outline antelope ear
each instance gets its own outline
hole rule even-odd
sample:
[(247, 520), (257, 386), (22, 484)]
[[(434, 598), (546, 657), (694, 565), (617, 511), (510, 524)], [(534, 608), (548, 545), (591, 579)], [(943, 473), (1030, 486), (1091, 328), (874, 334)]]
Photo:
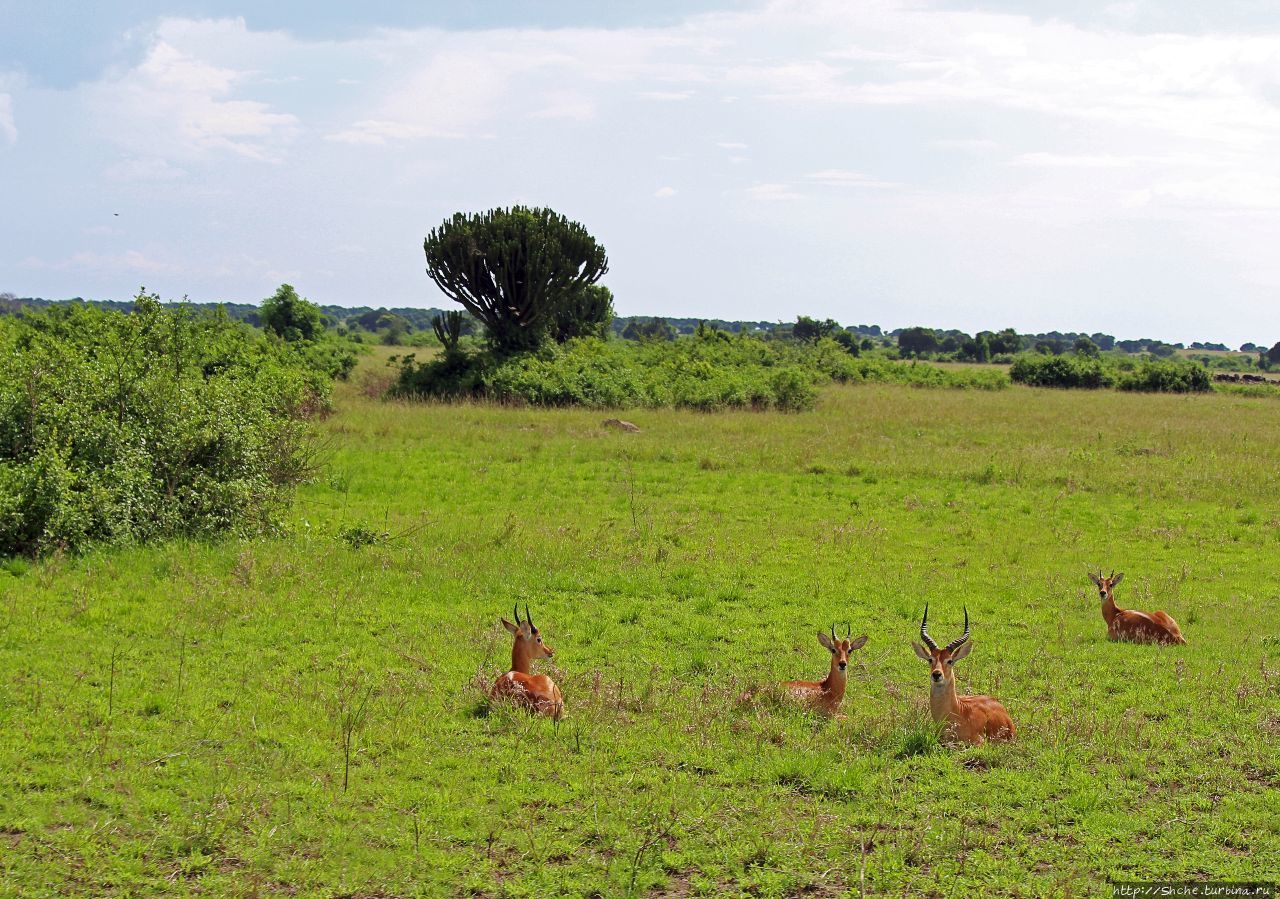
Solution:
[(820, 644), (830, 651), (834, 653), (836, 650), (835, 646), (828, 634), (820, 631), (817, 635)]
[(867, 635), (863, 635), (850, 642), (848, 646), (848, 651), (853, 651), (859, 649), (866, 644), (869, 638)]
[(1112, 585), (1113, 587), (1117, 585), (1122, 581), (1124, 577), (1124, 573), (1122, 572), (1116, 575), (1115, 575), (1112, 581)]
[(1089, 571), (1088, 575), (1092, 582), (1094, 582), (1096, 586), (1101, 587), (1101, 579), (1096, 575)]
[(970, 652), (974, 645), (972, 641), (968, 641), (960, 646), (952, 653), (951, 660), (953, 663), (959, 661), (967, 656)]
[(913, 641), (912, 645), (916, 655), (922, 660), (931, 664), (933, 660), (931, 654), (921, 645)]
[(519, 635), (521, 631), (521, 627), (514, 624), (502, 617), (500, 620), (502, 624), (508, 631), (514, 635)]

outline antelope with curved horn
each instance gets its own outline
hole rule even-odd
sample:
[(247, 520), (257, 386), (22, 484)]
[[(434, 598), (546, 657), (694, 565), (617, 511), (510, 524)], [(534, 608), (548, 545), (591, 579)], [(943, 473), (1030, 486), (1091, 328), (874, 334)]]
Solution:
[(490, 699), (508, 698), (530, 710), (559, 720), (563, 715), (564, 704), (559, 689), (549, 676), (531, 674), (531, 663), (536, 659), (554, 657), (554, 651), (544, 643), (539, 631), (533, 623), (526, 603), (526, 619), (521, 622), (517, 605), (514, 609), (515, 624), (502, 617), (501, 623), (514, 637), (511, 670), (499, 677), (490, 692)]
[(1124, 576), (1123, 572), (1118, 574), (1113, 571), (1110, 576), (1103, 576), (1101, 569), (1096, 576), (1091, 571), (1088, 576), (1097, 586), (1102, 603), (1101, 610), (1107, 625), (1109, 639), (1145, 643), (1176, 645), (1187, 643), (1174, 619), (1163, 611), (1148, 613), (1130, 609), (1121, 609), (1114, 602), (1113, 588), (1120, 583)]
[(818, 631), (818, 642), (831, 653), (831, 662), (828, 676), (822, 682), (796, 681), (783, 682), (782, 687), (793, 697), (809, 703), (814, 709), (830, 717), (836, 715), (845, 693), (847, 682), (847, 669), (850, 653), (862, 647), (868, 641), (868, 635), (863, 635), (855, 639), (850, 639), (851, 625), (846, 625), (846, 636), (842, 639), (836, 638), (834, 622), (829, 635)]
[(964, 633), (958, 638), (940, 649), (927, 632), (927, 617), (928, 607), (926, 603), (920, 634), (925, 646), (912, 642), (915, 654), (931, 666), (930, 710), (934, 722), (945, 726), (947, 736), (951, 739), (976, 745), (982, 744), (985, 740), (1006, 741), (1014, 739), (1016, 732), (1014, 724), (1004, 706), (994, 698), (980, 695), (960, 696), (956, 693), (953, 665), (968, 655), (974, 644), (969, 642), (970, 632), (966, 607)]

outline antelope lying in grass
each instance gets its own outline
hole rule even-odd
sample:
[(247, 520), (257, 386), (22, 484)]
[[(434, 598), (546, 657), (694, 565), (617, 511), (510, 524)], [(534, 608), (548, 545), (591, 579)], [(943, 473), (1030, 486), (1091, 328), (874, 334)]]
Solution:
[(554, 657), (554, 651), (543, 642), (539, 630), (533, 625), (527, 604), (525, 621), (521, 622), (517, 607), (513, 610), (516, 624), (502, 618), (501, 623), (514, 637), (511, 670), (499, 677), (490, 692), (490, 699), (508, 698), (518, 704), (540, 714), (548, 715), (558, 721), (563, 715), (564, 704), (559, 690), (549, 676), (531, 674), (531, 665), (534, 659)]
[(1115, 604), (1113, 591), (1123, 578), (1125, 574), (1112, 572), (1110, 577), (1103, 576), (1101, 570), (1097, 575), (1089, 573), (1090, 578), (1098, 588), (1102, 603), (1101, 612), (1107, 624), (1109, 639), (1145, 643), (1156, 643), (1174, 645), (1187, 643), (1174, 619), (1162, 610), (1151, 613), (1121, 609)]
[(830, 717), (836, 715), (845, 693), (847, 682), (847, 669), (850, 653), (862, 647), (868, 640), (867, 634), (850, 640), (851, 626), (847, 626), (846, 638), (837, 640), (833, 623), (830, 636), (818, 631), (818, 640), (831, 654), (831, 663), (828, 675), (822, 682), (796, 681), (783, 682), (782, 687), (792, 697), (808, 703), (816, 710)]
[(954, 664), (968, 655), (974, 645), (969, 641), (970, 631), (966, 607), (964, 632), (960, 637), (940, 649), (927, 632), (927, 604), (919, 631), (925, 646), (912, 642), (916, 655), (931, 665), (930, 711), (935, 723), (944, 724), (946, 739), (980, 745), (987, 739), (995, 741), (1007, 741), (1015, 738), (1015, 726), (1003, 705), (994, 698), (987, 696), (958, 696), (955, 689)]

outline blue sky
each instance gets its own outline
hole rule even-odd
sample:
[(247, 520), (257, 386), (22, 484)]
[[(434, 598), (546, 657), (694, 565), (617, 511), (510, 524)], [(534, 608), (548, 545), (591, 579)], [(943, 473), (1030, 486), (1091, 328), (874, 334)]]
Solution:
[(268, 10), (236, 2), (0, 3), (0, 191), (6, 213), (0, 244), (0, 291), (48, 297), (128, 298), (142, 284), (170, 299), (259, 301), (286, 280), (316, 302), (352, 305), (448, 305), (423, 272), (422, 236), (452, 212), (519, 203), (550, 206), (582, 222), (608, 248), (618, 312), (774, 320), (809, 314), (853, 324), (1095, 331), (1187, 341), (1276, 342), (1280, 326), (1280, 14), (1267, 2), (1194, 3), (869, 0), (862, 2), (673, 2), (273, 3)]

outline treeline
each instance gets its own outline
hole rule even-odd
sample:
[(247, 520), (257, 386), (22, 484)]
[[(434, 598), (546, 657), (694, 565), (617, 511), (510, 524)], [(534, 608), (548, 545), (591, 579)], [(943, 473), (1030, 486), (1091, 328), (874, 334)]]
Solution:
[[(313, 304), (318, 311), (325, 327), (339, 336), (349, 336), (359, 342), (371, 337), (396, 345), (407, 341), (411, 335), (419, 335), (425, 344), (432, 331), (432, 321), (445, 311), (437, 308), (379, 307), (364, 306), (354, 307)], [(2, 293), (0, 297), (0, 315), (13, 315), (27, 309), (39, 311), (57, 306), (84, 305), (110, 311), (129, 312), (135, 307), (133, 301), (95, 300), (77, 297), (61, 300), (17, 296), (11, 293)], [(204, 303), (183, 302), (192, 309), (205, 310), (221, 308), (230, 319), (258, 327), (262, 326), (261, 304), (223, 301)], [(476, 333), (476, 322), (468, 322), (465, 333)]]
[[(1195, 359), (1209, 368), (1232, 371), (1267, 370), (1280, 366), (1280, 341), (1273, 345), (1246, 342), (1233, 352), (1226, 344), (1206, 342), (1170, 343), (1153, 338), (1121, 339), (1107, 333), (1065, 332), (1020, 333), (1011, 328), (973, 333), (917, 326), (887, 330), (871, 324), (843, 325), (833, 320), (798, 316), (795, 321), (733, 320), (687, 317), (613, 316), (604, 324), (604, 333), (626, 340), (675, 340), (693, 335), (701, 325), (731, 334), (746, 333), (767, 339), (812, 342), (826, 337), (835, 340), (852, 353), (879, 351), (888, 358), (1009, 364), (1021, 353), (1092, 356), (1101, 353), (1140, 355), (1169, 358), (1180, 355)], [(335, 334), (360, 342), (378, 342), (389, 345), (422, 347), (438, 344), (433, 325), (445, 315), (445, 309), (428, 308), (316, 305), (326, 327)], [(128, 311), (133, 303), (75, 298), (56, 301), (0, 293), (0, 314), (13, 314), (23, 308), (41, 309), (64, 304), (87, 304), (114, 311)], [(188, 304), (196, 309), (221, 307), (230, 318), (261, 328), (262, 321), (260, 304), (226, 302)], [(458, 322), (460, 337), (482, 339), (486, 330), (482, 319), (464, 310)]]

